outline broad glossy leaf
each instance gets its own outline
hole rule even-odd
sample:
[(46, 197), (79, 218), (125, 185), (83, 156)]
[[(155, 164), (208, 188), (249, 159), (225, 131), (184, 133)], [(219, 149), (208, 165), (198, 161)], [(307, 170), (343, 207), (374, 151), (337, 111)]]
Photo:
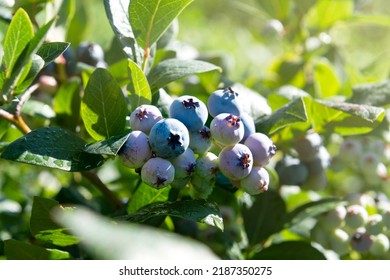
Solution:
[(94, 154), (98, 154), (110, 156), (116, 156), (121, 148), (129, 137), (129, 132), (127, 131), (119, 135), (115, 136), (114, 136), (106, 140), (104, 140), (94, 143), (88, 144), (83, 148), (86, 152)]
[(219, 210), (216, 204), (211, 202), (207, 202), (203, 200), (181, 200), (183, 201), (165, 202), (159, 202), (148, 205), (140, 209), (136, 212), (126, 216), (120, 218), (120, 220), (125, 220), (130, 222), (134, 222), (141, 223), (151, 218), (162, 216), (167, 216), (177, 217), (192, 221), (204, 223), (209, 225), (217, 227), (223, 231), (223, 221)]
[(298, 207), (289, 213), (288, 214), (286, 220), (289, 224), (291, 226), (299, 223), (308, 218), (313, 217), (314, 217), (320, 214), (328, 211), (335, 208), (335, 207), (341, 203), (340, 199), (336, 198), (325, 198), (323, 199), (307, 203)]
[(10, 239), (5, 241), (4, 240), (5, 246), (5, 255), (8, 260), (61, 260), (70, 259), (71, 255), (67, 252), (55, 249), (49, 249), (30, 244), (16, 240)]
[(130, 81), (128, 70), (128, 59), (123, 59), (113, 64), (108, 67), (108, 70), (115, 79), (119, 86), (122, 87), (128, 84)]
[(133, 29), (138, 44), (144, 49), (150, 48), (162, 35), (168, 28), (172, 22), (181, 12), (181, 11), (194, 0), (152, 0), (148, 1), (140, 0), (130, 0), (129, 11), (130, 23)]
[(150, 104), (151, 102), (152, 96), (148, 81), (142, 70), (141, 70), (137, 64), (130, 60), (129, 60), (128, 64), (128, 68), (130, 76), (130, 81), (127, 87), (129, 98), (130, 103), (132, 110), (141, 105), (146, 104)]
[(88, 210), (79, 208), (71, 213), (65, 213), (61, 212), (56, 215), (56, 221), (60, 223), (65, 227), (69, 228), (73, 234), (83, 240), (82, 246), (86, 249), (88, 253), (96, 259), (105, 259), (112, 260), (116, 259), (127, 260), (162, 260), (171, 260), (218, 259), (215, 255), (208, 247), (201, 243), (170, 232), (147, 226), (135, 224), (123, 223), (114, 224), (113, 222)]
[(27, 115), (35, 117), (40, 117), (46, 119), (50, 119), (55, 117), (55, 113), (51, 107), (41, 101), (37, 100), (30, 100), (22, 107), (22, 112)]
[(363, 104), (375, 106), (385, 106), (390, 104), (390, 79), (385, 81), (379, 82), (360, 85), (354, 87), (352, 96), (349, 101), (353, 103)]
[(112, 76), (106, 69), (101, 68), (97, 68), (89, 78), (81, 104), (81, 115), (87, 131), (94, 139), (98, 141), (110, 138), (123, 132), (126, 124), (127, 108), (126, 101), (121, 89)]
[(56, 115), (56, 121), (61, 127), (65, 127), (74, 132), (76, 126), (79, 124), (80, 114), (81, 99), (80, 92), (81, 82), (79, 78), (72, 78), (63, 83), (57, 91), (53, 101), (53, 108)]
[(253, 204), (243, 208), (242, 212), (244, 221), (245, 230), (250, 244), (253, 245), (263, 242), (272, 234), (282, 230), (284, 226), (286, 218), (286, 209), (284, 201), (276, 191), (268, 191), (256, 196)]
[(142, 63), (143, 57), (143, 49), (139, 47), (135, 39), (133, 31), (130, 23), (128, 10), (130, 2), (130, 0), (104, 0), (104, 4), (107, 16), (113, 30), (117, 38), (121, 42), (124, 51), (128, 57), (139, 65), (143, 64)]
[(38, 55), (44, 60), (45, 64), (45, 66), (47, 65), (54, 60), (64, 52), (70, 45), (70, 43), (62, 42), (47, 42), (49, 43), (44, 43), (39, 49), (37, 52), (37, 56)]
[(207, 62), (195, 60), (168, 59), (163, 61), (159, 63), (153, 68), (151, 70), (148, 76), (148, 78), (151, 90), (152, 93), (172, 82), (181, 78), (194, 74), (202, 73), (212, 71), (221, 71), (221, 68), (217, 66)]
[(22, 93), (27, 90), (27, 89), (35, 80), (35, 79), (44, 66), (44, 62), (42, 58), (41, 57), (37, 55), (33, 55), (31, 63), (25, 68), (27, 70), (24, 76), (23, 74), (22, 74), (18, 81), (17, 86), (14, 92), (17, 94)]
[(326, 260), (326, 258), (321, 252), (310, 245), (310, 243), (301, 241), (287, 241), (280, 243), (271, 245), (271, 246), (264, 249), (254, 255), (251, 259), (256, 260)]
[(30, 41), (34, 35), (33, 27), (28, 15), (23, 9), (18, 9), (14, 16), (8, 29), (5, 37), (4, 44), (4, 51), (3, 62), (5, 65), (6, 73), (6, 77), (10, 78), (17, 60)]
[(325, 59), (321, 59), (315, 64), (314, 69), (314, 86), (318, 97), (325, 98), (337, 95), (340, 89), (340, 83), (338, 78), (333, 67), (329, 61)]
[(44, 127), (42, 128), (36, 129), (13, 142), (5, 149), (1, 156), (2, 158), (19, 162), (69, 171), (83, 171), (95, 168), (103, 164), (104, 162), (103, 157), (99, 155), (87, 153), (83, 150), (85, 145), (85, 141), (75, 135), (63, 129), (55, 127)]
[(321, 100), (305, 99), (308, 108), (310, 119), (315, 130), (320, 133), (323, 132), (334, 132), (343, 135), (352, 135), (361, 134), (369, 132), (381, 123), (385, 115), (385, 112), (383, 108), (375, 107), (367, 105), (363, 105), (344, 102), (334, 102)]
[(280, 129), (289, 125), (301, 122), (308, 122), (308, 117), (305, 104), (302, 98), (296, 98), (274, 112), (270, 115), (263, 118), (258, 122), (256, 124), (256, 131), (260, 131), (260, 132), (268, 134), (272, 134)]
[(128, 210), (127, 208), (128, 213), (133, 213), (145, 206), (153, 203), (160, 202), (166, 202), (168, 199), (170, 188), (169, 186), (158, 190), (147, 185), (143, 183), (140, 183), (140, 184), (135, 192), (131, 198), (128, 205)]
[(306, 23), (309, 27), (314, 28), (321, 30), (327, 29), (337, 22), (337, 21), (347, 19), (352, 15), (354, 7), (354, 1), (352, 0), (332, 1), (334, 0), (318, 0), (316, 5), (312, 6), (307, 15)]

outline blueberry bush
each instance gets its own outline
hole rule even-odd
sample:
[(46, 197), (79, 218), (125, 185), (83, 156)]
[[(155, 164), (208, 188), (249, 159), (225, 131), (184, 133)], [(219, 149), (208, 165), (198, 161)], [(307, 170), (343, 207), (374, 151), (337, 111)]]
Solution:
[(317, 259), (390, 259), (390, 178), (388, 166), (390, 159), (390, 80), (390, 32), (389, 7), (386, 0), (273, 0), (210, 1), (202, 0), (33, 0), (0, 0), (0, 259)]

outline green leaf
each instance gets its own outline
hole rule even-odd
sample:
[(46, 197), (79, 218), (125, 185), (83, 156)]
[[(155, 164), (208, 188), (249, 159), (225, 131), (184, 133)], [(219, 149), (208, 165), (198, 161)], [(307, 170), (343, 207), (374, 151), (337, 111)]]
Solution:
[(171, 187), (166, 187), (158, 190), (147, 185), (143, 183), (140, 183), (140, 184), (135, 192), (131, 198), (131, 199), (128, 205), (128, 210), (127, 208), (128, 213), (132, 213), (135, 212), (145, 206), (156, 202), (166, 202), (168, 199), (170, 188)]
[(289, 213), (286, 218), (289, 227), (297, 224), (308, 218), (314, 217), (320, 214), (328, 211), (334, 208), (341, 203), (340, 199), (336, 198), (325, 198), (323, 199), (306, 203), (298, 207)]
[(138, 44), (144, 49), (150, 48), (162, 35), (168, 28), (172, 22), (181, 12), (181, 11), (194, 0), (153, 0), (149, 1), (139, 0), (130, 0), (129, 13), (130, 23), (132, 27)]
[(60, 204), (56, 201), (51, 199), (35, 196), (33, 202), (31, 213), (30, 224), (30, 228), (32, 235), (37, 235), (40, 231), (45, 230), (57, 229), (61, 227), (51, 219), (51, 211), (55, 208), (59, 208)]
[(4, 80), (1, 98), (6, 100), (7, 102), (13, 90), (19, 79), (24, 71), (26, 71), (26, 66), (30, 63), (33, 56), (38, 50), (42, 43), (47, 33), (53, 24), (55, 19), (53, 19), (47, 23), (42, 27), (38, 30), (34, 37), (31, 39), (18, 58), (14, 66), (12, 73), (10, 77)]
[(311, 121), (314, 129), (319, 133), (326, 132), (330, 133), (333, 132), (343, 135), (353, 135), (367, 133), (371, 131), (381, 123), (385, 116), (385, 112), (383, 108), (375, 107), (367, 105), (363, 105), (343, 102), (335, 102), (310, 99), (305, 99), (307, 105)]
[(132, 110), (141, 105), (146, 104), (151, 104), (152, 94), (149, 86), (148, 81), (143, 72), (137, 64), (130, 60), (129, 59), (128, 66), (130, 77), (130, 81), (127, 87), (129, 98), (130, 103)]
[(55, 127), (45, 127), (34, 130), (10, 144), (4, 151), (1, 156), (2, 158), (19, 162), (69, 171), (83, 171), (98, 167), (103, 164), (104, 161), (102, 156), (94, 154), (89, 154), (84, 151), (85, 141), (73, 134), (63, 129)]
[(338, 21), (342, 20), (347, 19), (353, 14), (354, 4), (354, 0), (343, 0), (339, 1), (327, 0), (321, 0), (317, 1), (316, 5), (311, 8), (307, 14), (306, 23), (309, 27), (314, 28), (320, 30), (324, 30), (330, 27)]
[(3, 61), (6, 71), (6, 77), (10, 78), (17, 60), (20, 56), (34, 35), (33, 27), (28, 15), (24, 10), (20, 8), (14, 15), (5, 37), (4, 44), (4, 52)]
[(181, 218), (192, 221), (204, 223), (209, 225), (217, 227), (223, 231), (223, 221), (220, 212), (216, 203), (208, 202), (201, 200), (182, 200), (184, 201), (164, 202), (159, 202), (148, 205), (140, 209), (136, 212), (126, 216), (120, 217), (120, 220), (124, 220), (131, 222), (141, 223), (151, 218), (162, 216), (169, 216)]
[(260, 131), (267, 134), (272, 134), (282, 128), (295, 123), (304, 122), (308, 122), (308, 117), (305, 104), (302, 98), (296, 98), (282, 107), (275, 111), (270, 115), (263, 118), (258, 122), (256, 124), (256, 131)]
[(20, 241), (10, 239), (4, 241), (5, 245), (5, 255), (8, 260), (63, 260), (72, 258), (68, 252), (55, 249), (48, 249), (33, 245)]
[(275, 18), (281, 20), (285, 20), (288, 16), (290, 11), (291, 5), (291, 1), (289, 0), (277, 0), (269, 1), (259, 0), (261, 1), (256, 1), (261, 7), (271, 18)]
[(286, 217), (286, 210), (284, 201), (276, 191), (268, 191), (256, 196), (253, 204), (243, 208), (242, 212), (244, 221), (245, 230), (250, 244), (253, 245), (260, 243), (266, 239), (272, 234), (278, 232), (283, 229)]
[(36, 234), (35, 237), (38, 240), (51, 244), (62, 247), (65, 247), (75, 245), (79, 243), (79, 239), (71, 234), (67, 233), (68, 229), (62, 228), (58, 228), (60, 229), (48, 230), (43, 230)]
[(321, 98), (325, 98), (337, 95), (340, 89), (340, 83), (338, 78), (333, 67), (330, 62), (326, 59), (321, 59), (314, 65), (314, 85), (316, 92), (317, 96)]
[(104, 0), (104, 4), (107, 16), (111, 26), (115, 34), (117, 39), (119, 40), (123, 47), (124, 52), (126, 53), (127, 57), (135, 62), (139, 65), (141, 65), (143, 60), (143, 49), (139, 47), (135, 39), (133, 31), (130, 23), (128, 9), (130, 4), (130, 0)]
[(88, 210), (79, 208), (70, 213), (59, 212), (56, 216), (56, 221), (60, 223), (65, 227), (70, 228), (71, 232), (84, 241), (81, 244), (91, 256), (96, 259), (119, 260), (139, 260), (158, 259), (171, 260), (184, 259), (188, 260), (199, 259), (204, 259), (209, 260), (217, 258), (208, 247), (201, 243), (181, 236), (168, 231), (137, 224), (121, 223), (114, 224), (113, 222)]
[(168, 59), (161, 62), (156, 65), (149, 73), (148, 78), (152, 93), (165, 86), (171, 82), (185, 77), (194, 74), (202, 73), (212, 71), (221, 71), (221, 68), (217, 66), (207, 62), (195, 60)]
[(130, 82), (130, 79), (128, 71), (128, 59), (123, 59), (113, 64), (108, 67), (108, 70), (115, 79), (119, 86), (122, 87), (126, 85)]
[(80, 114), (81, 99), (80, 92), (81, 82), (79, 78), (72, 78), (63, 83), (57, 91), (53, 101), (53, 107), (56, 117), (57, 122), (61, 127), (65, 127), (72, 131), (74, 131), (77, 125), (79, 124)]
[(127, 140), (129, 136), (129, 132), (127, 131), (119, 135), (115, 136), (114, 136), (106, 140), (99, 141), (99, 142), (88, 144), (84, 147), (84, 151), (88, 153), (105, 155), (110, 156), (116, 156), (121, 148)]
[(17, 84), (16, 88), (14, 92), (17, 94), (25, 92), (30, 85), (34, 82), (39, 73), (42, 69), (44, 67), (44, 63), (43, 59), (39, 56), (37, 55), (33, 55), (31, 63), (31, 65), (29, 64), (25, 69), (27, 70), (25, 76), (22, 74)]
[(385, 106), (390, 104), (390, 80), (379, 82), (360, 85), (353, 87), (353, 93), (349, 101), (349, 102), (353, 103), (364, 104), (374, 106)]
[(40, 117), (46, 119), (50, 119), (55, 117), (55, 113), (51, 107), (41, 101), (37, 100), (29, 100), (23, 107), (21, 112), (27, 115), (35, 117)]
[(70, 43), (62, 42), (48, 42), (50, 43), (45, 43), (41, 46), (37, 52), (37, 56), (38, 54), (44, 60), (45, 64), (44, 63), (45, 66), (56, 59), (59, 56), (70, 46)]
[(256, 260), (317, 260), (326, 260), (325, 256), (321, 252), (310, 245), (310, 243), (301, 241), (288, 241), (280, 243), (271, 245), (271, 246), (264, 249), (254, 255), (251, 259)]
[(112, 76), (106, 69), (101, 68), (97, 68), (91, 76), (86, 87), (81, 106), (81, 115), (86, 129), (91, 136), (97, 141), (107, 139), (123, 132), (125, 128), (126, 122), (127, 110), (126, 101), (121, 89)]

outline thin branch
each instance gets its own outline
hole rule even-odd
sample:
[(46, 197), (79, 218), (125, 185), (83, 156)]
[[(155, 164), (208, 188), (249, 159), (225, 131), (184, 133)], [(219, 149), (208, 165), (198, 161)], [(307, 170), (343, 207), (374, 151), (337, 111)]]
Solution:
[(20, 99), (17, 105), (15, 110), (14, 115), (16, 118), (20, 117), (21, 112), (22, 108), (24, 105), (28, 100), (31, 96), (33, 92), (39, 88), (39, 84), (37, 83), (28, 88), (23, 94)]
[(81, 172), (81, 174), (93, 184), (96, 188), (100, 190), (103, 195), (112, 203), (115, 208), (119, 210), (122, 209), (122, 205), (121, 201), (117, 198), (111, 190), (107, 188), (107, 187), (96, 174), (88, 171)]

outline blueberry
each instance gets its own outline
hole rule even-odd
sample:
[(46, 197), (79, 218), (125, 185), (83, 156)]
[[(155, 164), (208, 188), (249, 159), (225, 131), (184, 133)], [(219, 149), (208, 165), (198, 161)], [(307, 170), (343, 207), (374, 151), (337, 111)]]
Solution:
[(240, 181), (240, 187), (246, 192), (251, 195), (256, 195), (268, 190), (269, 182), (270, 180), (269, 175), (266, 169), (258, 166), (254, 166), (248, 176), (247, 176)]
[(200, 100), (194, 96), (184, 95), (174, 100), (171, 105), (169, 109), (169, 114), (171, 118), (179, 119), (183, 124), (187, 127), (189, 131), (197, 131), (201, 129), (207, 121), (208, 115), (208, 111), (206, 105)]
[(369, 215), (367, 222), (365, 226), (367, 233), (372, 235), (376, 235), (382, 232), (384, 227), (382, 215), (378, 214), (374, 214), (370, 216)]
[(227, 113), (222, 113), (213, 118), (210, 124), (210, 129), (212, 137), (218, 142), (224, 145), (228, 145), (235, 144), (242, 140), (244, 133), (244, 127), (242, 124), (240, 117)]
[(382, 233), (379, 234), (374, 236), (372, 236), (372, 244), (370, 248), (369, 249), (369, 253), (376, 257), (383, 257), (389, 250), (390, 246), (390, 242), (388, 237)]
[(303, 161), (311, 161), (318, 155), (320, 147), (322, 146), (322, 141), (321, 136), (317, 133), (310, 133), (301, 138), (299, 138), (296, 142), (295, 140), (294, 146), (298, 154), (298, 157)]
[(368, 214), (366, 209), (360, 205), (351, 205), (347, 207), (347, 213), (345, 218), (345, 222), (348, 227), (356, 229), (365, 225), (368, 219)]
[(229, 88), (217, 90), (212, 93), (209, 97), (207, 103), (208, 110), (211, 116), (214, 117), (222, 113), (227, 113), (235, 115), (240, 116), (242, 112), (242, 106), (241, 101), (239, 98), (239, 94), (229, 87)]
[(214, 154), (210, 152), (207, 152), (206, 154), (197, 158), (195, 167), (195, 171), (194, 175), (204, 178), (210, 181), (215, 181), (215, 179), (218, 169), (218, 157)]
[(319, 157), (317, 156), (315, 159), (308, 162), (304, 162), (308, 170), (308, 176), (305, 182), (302, 186), (303, 189), (310, 190), (321, 190), (325, 188), (327, 186), (328, 182), (326, 171), (323, 160)]
[(159, 121), (152, 127), (150, 132), (149, 139), (150, 144), (153, 152), (155, 152), (158, 157), (167, 158), (174, 158), (185, 152), (189, 145), (189, 134), (188, 130), (184, 124), (179, 121), (175, 119), (170, 118), (166, 118)]
[(386, 229), (390, 229), (390, 209), (387, 209), (382, 215), (384, 225), (388, 228)]
[(344, 225), (344, 220), (346, 216), (347, 212), (346, 208), (342, 205), (338, 205), (333, 209), (327, 212), (320, 216), (318, 222), (322, 225), (324, 229), (329, 230), (334, 230)]
[(329, 239), (329, 247), (339, 255), (341, 256), (345, 255), (349, 253), (349, 247), (348, 240), (349, 242), (349, 237), (348, 233), (338, 227), (330, 232), (328, 237)]
[(101, 46), (95, 43), (89, 42), (81, 42), (78, 46), (76, 52), (78, 61), (95, 67), (104, 65), (104, 52)]
[(219, 154), (219, 168), (223, 175), (224, 175), (231, 180), (240, 180), (249, 175), (252, 169), (253, 165), (253, 159), (251, 150), (246, 146), (242, 144), (237, 144), (231, 145), (224, 147)]
[(343, 141), (340, 147), (339, 156), (345, 161), (354, 161), (358, 159), (362, 152), (363, 148), (361, 142), (353, 138), (348, 138)]
[(299, 159), (289, 156), (285, 156), (282, 160), (277, 162), (275, 166), (275, 169), (279, 177), (279, 181), (280, 185), (295, 185), (299, 186), (303, 184), (307, 180), (308, 176), (308, 169), (306, 165), (302, 163)]
[(259, 133), (250, 134), (244, 143), (251, 151), (253, 155), (253, 164), (256, 166), (264, 166), (268, 164), (271, 158), (275, 155), (276, 151), (276, 147), (273, 143), (271, 139), (266, 135), (258, 132)]
[(149, 134), (151, 129), (155, 123), (159, 121), (163, 118), (161, 113), (159, 109), (155, 106), (151, 105), (142, 105), (138, 107), (131, 113), (130, 118), (130, 127), (134, 130), (138, 130), (142, 131), (147, 134)]
[(134, 168), (138, 168), (142, 167), (145, 162), (152, 156), (152, 151), (149, 145), (148, 137), (144, 132), (140, 131), (133, 131), (129, 133), (129, 136), (125, 143), (119, 152), (119, 154), (123, 162), (127, 167)]
[(242, 124), (243, 124), (244, 128), (244, 134), (243, 138), (240, 142), (240, 143), (244, 143), (248, 136), (252, 134), (256, 133), (256, 130), (254, 121), (252, 117), (248, 114), (244, 112), (240, 115), (240, 116)]
[(175, 180), (178, 179), (182, 179), (188, 177), (192, 176), (191, 175), (195, 170), (196, 162), (196, 158), (194, 152), (189, 148), (187, 148), (184, 153), (170, 160), (175, 169)]
[(141, 177), (143, 182), (148, 185), (157, 188), (161, 188), (166, 186), (170, 184), (174, 179), (175, 174), (175, 170), (172, 164), (168, 160), (156, 157), (157, 158), (152, 158), (147, 161), (143, 166), (141, 170)]
[(364, 231), (366, 230), (359, 228), (351, 237), (350, 243), (352, 248), (352, 249), (358, 252), (364, 253), (368, 252), (371, 247), (373, 243), (372, 237), (368, 234)]
[(200, 130), (196, 131), (190, 131), (189, 133), (190, 141), (189, 146), (193, 151), (196, 154), (202, 155), (206, 153), (210, 148), (212, 144), (212, 140), (211, 133), (210, 129), (206, 126), (203, 126)]
[(318, 222), (311, 230), (310, 232), (310, 236), (311, 240), (322, 245), (324, 247), (328, 247), (329, 245), (329, 241), (328, 237), (329, 233), (326, 231), (324, 229)]

